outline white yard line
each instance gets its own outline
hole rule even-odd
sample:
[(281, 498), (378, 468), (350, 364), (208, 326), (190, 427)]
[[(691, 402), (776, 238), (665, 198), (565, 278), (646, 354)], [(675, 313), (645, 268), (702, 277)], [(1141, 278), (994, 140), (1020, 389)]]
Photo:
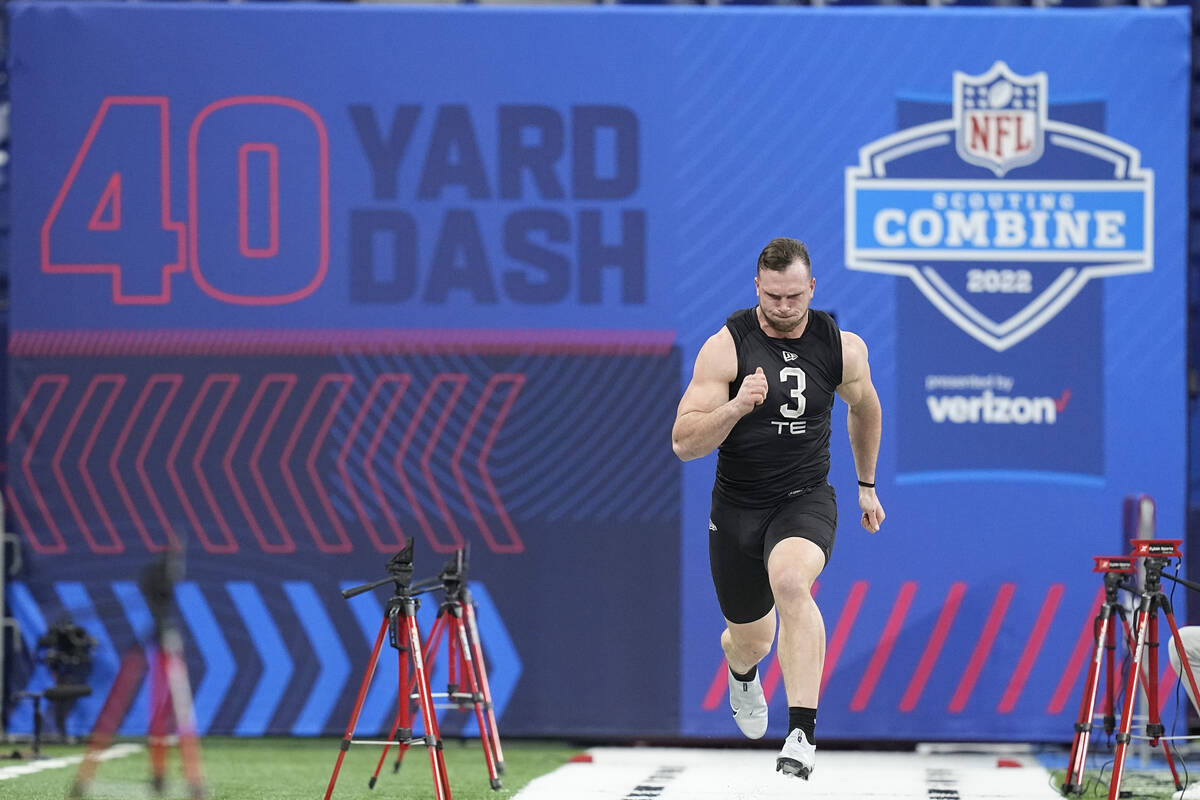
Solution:
[[(38, 759), (9, 766), (0, 767), (0, 781), (48, 770), (76, 765), (82, 762), (85, 754), (81, 754), (63, 757)], [(104, 761), (136, 753), (144, 749), (144, 745), (138, 744), (119, 744), (108, 748), (97, 754), (97, 760)]]
[(774, 772), (775, 752), (768, 750), (657, 748), (595, 748), (588, 751), (591, 763), (571, 763), (535, 780), (515, 796), (514, 800), (715, 800), (833, 800), (928, 800), (935, 797), (969, 800), (1050, 800), (1061, 797), (1050, 785), (1049, 773), (1029, 755), (993, 754), (932, 754), (877, 752), (818, 751), (816, 769), (808, 782)]

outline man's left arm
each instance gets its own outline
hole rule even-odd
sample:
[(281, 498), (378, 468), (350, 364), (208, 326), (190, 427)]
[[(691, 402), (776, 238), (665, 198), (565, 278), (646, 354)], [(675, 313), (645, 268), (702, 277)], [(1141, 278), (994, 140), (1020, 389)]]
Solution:
[[(848, 405), (847, 427), (857, 475), (859, 481), (874, 484), (876, 467), (882, 430), (882, 413), (877, 393), (871, 380), (867, 348), (860, 336), (847, 331), (842, 331), (843, 379), (836, 392)], [(860, 521), (864, 528), (873, 533), (878, 531), (886, 515), (873, 487), (864, 487), (860, 485), (858, 489), (858, 499), (862, 514)]]

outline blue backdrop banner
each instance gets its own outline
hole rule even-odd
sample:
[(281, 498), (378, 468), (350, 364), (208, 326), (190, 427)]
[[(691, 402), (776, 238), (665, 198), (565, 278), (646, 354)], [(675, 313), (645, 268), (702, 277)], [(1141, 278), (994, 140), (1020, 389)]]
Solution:
[[(377, 577), (396, 548), (414, 538), (418, 573), (431, 574), (466, 544), (503, 733), (733, 738), (705, 536), (714, 458), (681, 465), (670, 451), (670, 428), (696, 352), (732, 310), (754, 304), (754, 259), (772, 236), (797, 236), (811, 247), (817, 306), (866, 339), (886, 421), (877, 479), (889, 520), (876, 536), (858, 529), (853, 466), (845, 433), (834, 433), (831, 475), (843, 523), (833, 558), (814, 589), (828, 628), (820, 729), (826, 739), (1070, 739), (1101, 587), (1091, 556), (1126, 553), (1122, 500), (1142, 493), (1157, 501), (1157, 535), (1184, 538), (1186, 163), (1190, 22), (1187, 10), (616, 8), (233, 6), (35, 2), (11, 2), (13, 204), (6, 501), (27, 565), (6, 599), (29, 643), (67, 614), (98, 639), (91, 697), (78, 702), (68, 722), (77, 734), (93, 725), (122, 651), (147, 633), (148, 612), (135, 587), (139, 570), (175, 542), (187, 548), (187, 574), (176, 590), (202, 733), (334, 734), (344, 729), (385, 598), (341, 599), (340, 588)], [(783, 679), (773, 653), (762, 666), (774, 733), (783, 734)], [(395, 688), (380, 678), (360, 727), (386, 727)], [(45, 686), (52, 676), (30, 660), (9, 688)], [(145, 696), (125, 716), (123, 731), (144, 731)], [(28, 729), (29, 709), (13, 707), (9, 728)]]

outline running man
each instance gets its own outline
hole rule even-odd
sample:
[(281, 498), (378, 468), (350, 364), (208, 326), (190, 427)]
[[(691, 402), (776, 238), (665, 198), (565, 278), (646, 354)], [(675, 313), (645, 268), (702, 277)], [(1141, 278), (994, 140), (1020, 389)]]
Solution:
[(710, 564), (718, 600), (727, 626), (720, 639), (729, 668), (730, 703), (736, 725), (748, 738), (761, 738), (767, 730), (767, 705), (756, 666), (769, 653), (779, 627), (777, 651), (789, 707), (789, 732), (777, 760), (777, 771), (807, 779), (815, 765), (815, 723), (825, 650), (825, 625), (810, 590), (831, 556), (837, 521), (835, 492), (828, 482), (831, 408), (835, 391), (848, 405), (848, 430), (857, 476), (861, 526), (876, 533), (886, 516), (874, 488), (882, 421), (880, 403), (870, 377), (867, 348), (859, 336), (840, 329), (830, 314), (810, 308), (815, 286), (807, 246), (795, 239), (775, 238), (760, 253), (755, 281), (758, 306), (735, 312), (698, 352), (691, 381), (680, 402), (672, 434), (674, 453), (685, 462), (719, 450), (709, 526)]

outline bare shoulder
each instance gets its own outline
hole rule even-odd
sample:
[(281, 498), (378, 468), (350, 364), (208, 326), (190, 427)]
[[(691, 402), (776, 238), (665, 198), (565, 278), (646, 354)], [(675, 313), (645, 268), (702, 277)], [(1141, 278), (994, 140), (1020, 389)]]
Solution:
[(850, 331), (841, 330), (841, 336), (843, 363), (843, 384), (850, 383), (868, 374), (868, 351), (865, 341), (858, 335)]
[(680, 402), (677, 414), (681, 416), (692, 411), (711, 411), (729, 399), (729, 384), (735, 380), (737, 375), (737, 359), (736, 350), (732, 336), (723, 326), (719, 331), (710, 337), (701, 348), (696, 358), (691, 380)]
[(732, 335), (726, 327), (722, 326), (718, 331), (708, 338), (697, 355), (693, 379), (730, 382), (736, 378), (737, 370), (737, 360), (736, 351)]

